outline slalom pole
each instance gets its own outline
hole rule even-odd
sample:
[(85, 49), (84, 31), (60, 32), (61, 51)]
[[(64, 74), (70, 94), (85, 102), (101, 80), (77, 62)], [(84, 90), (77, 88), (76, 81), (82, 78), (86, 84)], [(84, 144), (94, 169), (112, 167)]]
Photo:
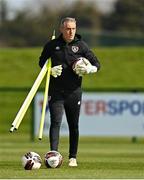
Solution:
[(48, 94), (49, 84), (50, 78), (51, 64), (51, 60), (49, 60), (48, 63), (48, 70), (46, 78), (45, 90), (43, 104), (42, 113), (40, 122), (39, 135), (39, 140), (43, 139), (42, 138), (43, 130), (45, 115), (47, 102), (48, 98)]
[[(46, 107), (48, 99), (48, 94), (49, 86), (50, 78), (51, 66), (52, 62), (51, 64), (51, 59), (48, 60), (47, 69), (48, 69), (46, 79), (45, 90), (43, 103), (42, 112), (40, 123), (39, 134), (39, 140), (43, 139), (42, 138), (44, 124), (46, 109)], [(55, 30), (53, 31), (52, 40), (55, 39)]]
[(47, 71), (47, 62), (46, 62), (39, 74), (32, 87), (26, 98), (23, 103), (14, 120), (11, 126), (10, 131), (10, 132), (14, 132), (12, 131), (17, 130), (27, 110), (33, 98), (41, 83)]
[[(40, 72), (31, 89), (23, 103), (18, 112), (13, 122), (12, 123), (10, 130), (10, 132), (14, 132), (12, 131), (17, 130), (20, 125), (25, 114), (31, 102), (39, 87), (43, 79), (46, 74), (48, 69), (47, 65), (48, 61), (47, 60)], [(55, 30), (54, 30), (52, 38), (53, 40), (55, 37)]]

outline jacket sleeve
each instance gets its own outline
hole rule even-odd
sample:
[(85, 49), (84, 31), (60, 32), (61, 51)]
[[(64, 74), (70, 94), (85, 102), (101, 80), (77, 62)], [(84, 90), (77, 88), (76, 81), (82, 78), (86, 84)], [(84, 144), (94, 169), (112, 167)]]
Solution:
[(51, 41), (49, 41), (44, 47), (39, 58), (39, 66), (42, 68), (47, 60), (47, 59), (51, 57), (51, 49), (52, 49), (51, 45)]
[(96, 56), (95, 55), (90, 49), (87, 44), (83, 41), (82, 40), (82, 45), (84, 57), (88, 59), (93, 66), (96, 66), (99, 71), (100, 68), (100, 63)]

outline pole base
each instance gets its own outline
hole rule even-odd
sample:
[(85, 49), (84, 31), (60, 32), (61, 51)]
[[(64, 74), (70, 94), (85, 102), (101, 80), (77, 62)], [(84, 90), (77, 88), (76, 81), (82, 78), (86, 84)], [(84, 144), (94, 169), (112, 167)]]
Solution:
[(10, 129), (11, 134), (14, 130), (15, 129), (13, 125)]

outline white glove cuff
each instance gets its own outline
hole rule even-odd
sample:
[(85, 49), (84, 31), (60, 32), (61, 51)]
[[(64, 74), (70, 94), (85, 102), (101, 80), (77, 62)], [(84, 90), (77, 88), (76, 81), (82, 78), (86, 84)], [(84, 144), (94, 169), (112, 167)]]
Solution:
[(97, 72), (97, 67), (96, 66), (92, 66), (91, 71), (90, 73), (94, 73)]
[(93, 73), (97, 72), (97, 67), (95, 66), (89, 66), (88, 70), (87, 68), (87, 73)]

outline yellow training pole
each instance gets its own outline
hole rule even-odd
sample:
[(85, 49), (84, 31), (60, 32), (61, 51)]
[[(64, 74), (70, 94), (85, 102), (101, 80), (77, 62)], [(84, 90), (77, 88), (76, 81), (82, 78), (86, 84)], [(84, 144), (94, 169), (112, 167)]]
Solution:
[[(14, 120), (12, 123), (10, 130), (10, 132), (14, 132), (12, 131), (17, 130), (20, 124), (21, 123), (24, 116), (33, 98), (41, 83), (44, 77), (47, 72), (48, 68), (47, 65), (48, 61), (47, 61), (40, 72), (32, 87), (26, 98), (23, 103)], [(52, 39), (56, 38), (55, 37), (55, 30), (53, 33)]]
[[(51, 65), (51, 61), (49, 58), (48, 62), (47, 67), (48, 70), (46, 78), (45, 90), (44, 97), (43, 105), (42, 109), (42, 113), (40, 122), (39, 135), (39, 140), (43, 139), (42, 138), (43, 131), (44, 123), (45, 118), (46, 106), (48, 99), (48, 95), (49, 83), (50, 79)], [(53, 33), (52, 39), (55, 39), (55, 30)]]
[(42, 81), (47, 71), (47, 62), (46, 62), (38, 76), (33, 85), (30, 91), (22, 105), (14, 120), (12, 124), (12, 126), (10, 130), (10, 132), (13, 132), (14, 129), (17, 130), (27, 110), (36, 92), (40, 85), (40, 84)]
[(50, 77), (51, 65), (51, 61), (49, 58), (48, 65), (48, 70), (46, 78), (45, 90), (44, 97), (43, 105), (41, 118), (40, 122), (39, 135), (39, 140), (43, 139), (42, 138), (43, 130), (45, 115), (46, 108), (48, 97), (48, 93), (49, 85)]

